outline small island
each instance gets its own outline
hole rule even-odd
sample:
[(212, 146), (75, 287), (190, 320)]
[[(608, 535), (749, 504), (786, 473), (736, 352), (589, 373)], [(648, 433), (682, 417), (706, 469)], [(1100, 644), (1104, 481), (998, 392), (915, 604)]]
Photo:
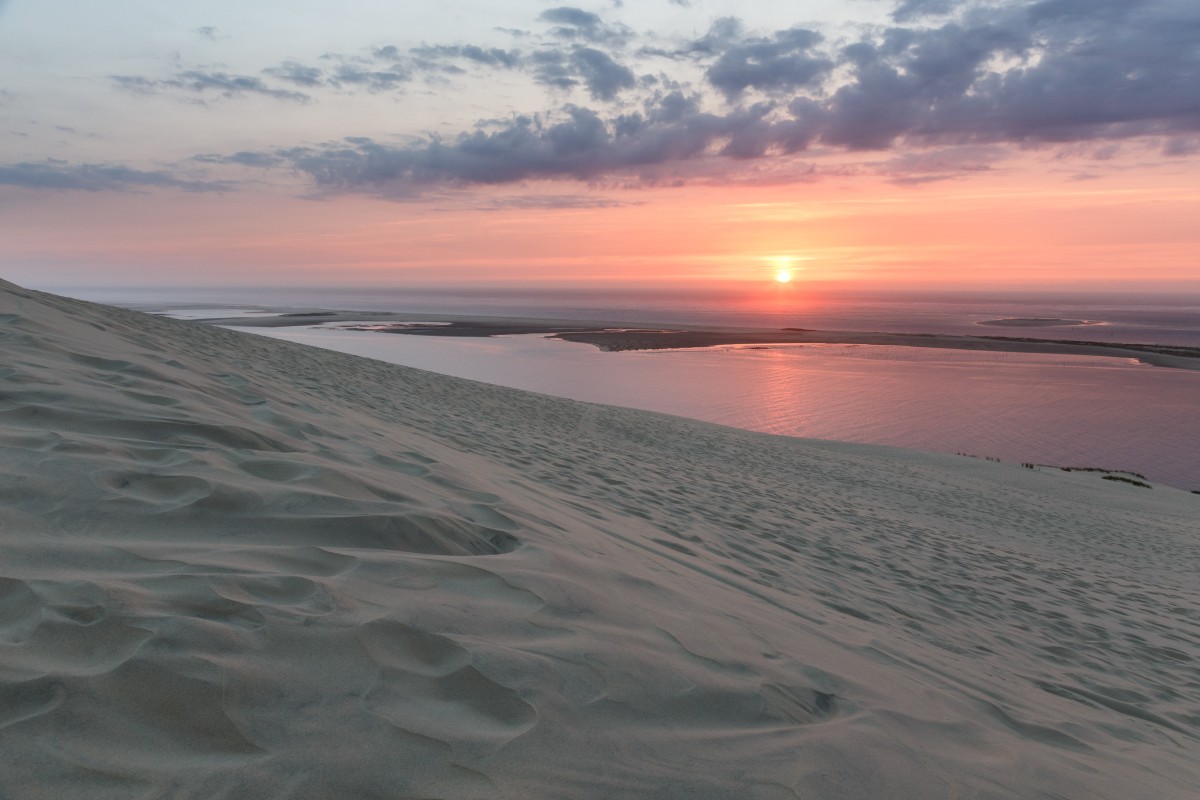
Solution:
[(1053, 318), (1000, 318), (998, 319), (981, 321), (976, 324), (987, 326), (1006, 327), (1027, 327), (1031, 328), (1050, 327), (1067, 327), (1104, 324), (1101, 322), (1075, 319)]

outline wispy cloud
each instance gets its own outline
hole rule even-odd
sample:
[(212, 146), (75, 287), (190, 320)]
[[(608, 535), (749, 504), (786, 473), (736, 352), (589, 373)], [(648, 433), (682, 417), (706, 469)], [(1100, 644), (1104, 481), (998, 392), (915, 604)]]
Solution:
[[(413, 57), (426, 61), (439, 61), (451, 59), (458, 59), (484, 66), (511, 69), (517, 68), (524, 62), (520, 50), (489, 47), (467, 44), (465, 45), (444, 45), (424, 46), (413, 48), (409, 51)], [(394, 46), (386, 49), (393, 58), (400, 58), (400, 54)], [(381, 52), (376, 50), (376, 54)]]
[(231, 155), (209, 154), (200, 154), (193, 156), (192, 160), (202, 163), (228, 165), (233, 165), (265, 169), (276, 166), (285, 162), (279, 157), (268, 153), (245, 151), (241, 151)]
[(45, 162), (26, 162), (0, 167), (0, 185), (37, 189), (76, 190), (95, 192), (104, 191), (133, 191), (154, 188), (169, 188), (192, 192), (229, 191), (235, 187), (230, 182), (183, 179), (168, 171), (144, 171), (118, 165), (90, 164), (74, 164), (53, 160)]
[(639, 204), (596, 194), (520, 194), (522, 195), (483, 196), (473, 202), (468, 199), (457, 199), (455, 207), (467, 207), (482, 211), (500, 211), (514, 209), (534, 209), (551, 210), (613, 208), (625, 207)]
[(287, 61), (277, 67), (264, 69), (264, 73), (278, 79), (300, 86), (311, 89), (319, 87), (325, 84), (325, 72), (320, 68), (306, 65), (293, 61)]
[(245, 95), (258, 95), (291, 102), (307, 103), (312, 97), (305, 93), (272, 87), (259, 77), (226, 73), (221, 71), (186, 70), (166, 79), (155, 79), (142, 76), (116, 75), (110, 76), (114, 84), (124, 90), (140, 94), (154, 94), (162, 92), (181, 92), (203, 96), (213, 95), (229, 99)]

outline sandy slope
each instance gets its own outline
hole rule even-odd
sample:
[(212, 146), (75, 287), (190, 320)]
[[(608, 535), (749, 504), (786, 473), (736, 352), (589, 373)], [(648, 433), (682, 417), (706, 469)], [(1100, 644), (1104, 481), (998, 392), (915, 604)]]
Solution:
[(1200, 496), (954, 457), (777, 437), (507, 390), (228, 331), (0, 286), (0, 798), (55, 798), (1195, 798), (1200, 790)]

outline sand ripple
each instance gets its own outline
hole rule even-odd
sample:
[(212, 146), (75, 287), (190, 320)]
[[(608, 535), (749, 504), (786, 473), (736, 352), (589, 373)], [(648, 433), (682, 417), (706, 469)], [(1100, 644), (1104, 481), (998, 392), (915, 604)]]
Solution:
[(0, 793), (6, 797), (851, 798), (1194, 798), (1200, 783), (1200, 599), (1197, 527), (1200, 497), (1158, 486), (1152, 491), (1069, 473), (871, 447), (787, 439), (490, 387), (240, 334), (0, 287)]

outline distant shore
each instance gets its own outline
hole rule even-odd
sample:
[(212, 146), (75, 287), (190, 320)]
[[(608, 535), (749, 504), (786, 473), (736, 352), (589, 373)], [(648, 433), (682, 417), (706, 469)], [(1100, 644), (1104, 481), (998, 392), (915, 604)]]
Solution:
[(1033, 328), (1058, 327), (1070, 327), (1096, 325), (1102, 323), (1088, 320), (1055, 318), (1001, 318), (990, 320), (981, 321), (975, 324), (986, 326)]
[(1156, 366), (1200, 371), (1200, 348), (1152, 344), (1114, 343), (1020, 337), (812, 330), (800, 328), (780, 329), (657, 325), (653, 323), (590, 322), (524, 318), (508, 318), (418, 313), (304, 310), (271, 316), (214, 318), (203, 322), (233, 327), (287, 327), (329, 323), (345, 323), (348, 328), (403, 335), (470, 337), (527, 334), (540, 334), (564, 340), (589, 344), (606, 351), (659, 350), (711, 347), (723, 345), (824, 344), (886, 345), (979, 351), (1035, 353), (1129, 358)]

